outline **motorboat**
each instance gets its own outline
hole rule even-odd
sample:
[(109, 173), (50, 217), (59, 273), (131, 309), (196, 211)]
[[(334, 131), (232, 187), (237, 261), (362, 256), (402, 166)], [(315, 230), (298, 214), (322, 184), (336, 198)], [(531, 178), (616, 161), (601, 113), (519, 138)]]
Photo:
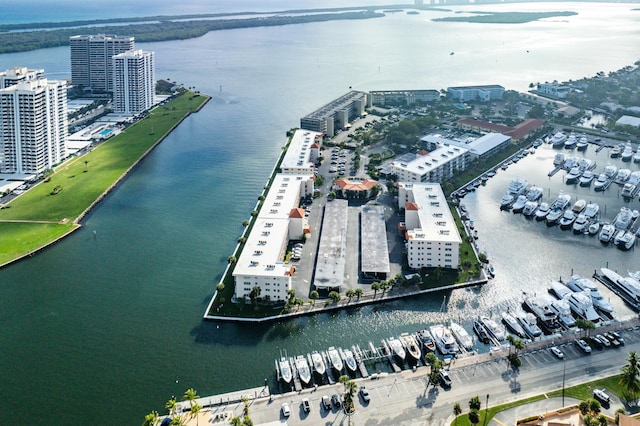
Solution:
[(302, 355), (298, 355), (295, 359), (295, 364), (298, 375), (301, 381), (306, 384), (309, 384), (311, 380), (311, 372), (306, 357)]
[(564, 143), (564, 148), (567, 149), (573, 149), (576, 147), (577, 141), (576, 135), (573, 133), (571, 133), (567, 138)]
[(608, 314), (611, 314), (614, 310), (613, 306), (605, 299), (599, 290), (597, 284), (588, 278), (578, 275), (572, 275), (570, 279), (567, 283), (568, 288), (569, 288), (575, 292), (583, 291), (588, 293), (591, 297), (593, 305), (595, 308)]
[(547, 214), (546, 219), (547, 226), (553, 226), (557, 224), (560, 219), (564, 214), (565, 210), (561, 209), (553, 209)]
[(541, 221), (545, 219), (547, 215), (550, 211), (550, 207), (548, 203), (544, 202), (543, 202), (539, 204), (538, 208), (535, 212), (535, 216), (536, 220)]
[(599, 174), (594, 183), (594, 190), (597, 191), (604, 191), (606, 188), (608, 184), (610, 179), (606, 174), (602, 173), (600, 174)]
[(500, 202), (500, 207), (502, 210), (506, 210), (510, 209), (515, 200), (515, 196), (513, 194), (505, 193), (502, 198)]
[(555, 295), (558, 299), (562, 299), (567, 295), (573, 292), (570, 288), (560, 281), (550, 280), (549, 281), (550, 292)]
[(522, 210), (522, 214), (525, 216), (529, 217), (533, 216), (537, 209), (538, 209), (538, 205), (539, 205), (537, 201), (527, 201), (524, 206)]
[(579, 185), (582, 187), (589, 187), (592, 183), (594, 179), (594, 175), (592, 171), (588, 170), (587, 170), (580, 176), (579, 181)]
[(311, 354), (311, 358), (314, 371), (321, 376), (325, 374), (326, 370), (326, 366), (322, 356), (318, 351), (313, 351)]
[(532, 186), (527, 190), (526, 195), (527, 200), (532, 201), (536, 201), (540, 199), (543, 196), (544, 190), (543, 188), (535, 186)]
[(579, 167), (573, 167), (566, 176), (565, 179), (565, 183), (569, 185), (569, 184), (573, 184), (577, 183), (582, 174), (582, 172)]
[(634, 154), (632, 147), (630, 143), (626, 143), (624, 148), (621, 154), (621, 160), (624, 162), (629, 162), (631, 161)]
[(479, 320), (474, 320), (473, 325), (473, 330), (476, 334), (477, 335), (479, 340), (483, 343), (489, 343), (490, 339), (486, 330), (486, 329)]
[(293, 377), (291, 366), (288, 359), (285, 357), (281, 357), (279, 361), (278, 362), (278, 367), (280, 374), (280, 378), (286, 383), (290, 383)]
[(391, 351), (399, 360), (404, 361), (406, 357), (406, 353), (405, 349), (400, 340), (394, 337), (392, 337), (386, 340)]
[(576, 217), (575, 213), (571, 210), (568, 210), (564, 211), (563, 215), (559, 220), (560, 227), (563, 229), (567, 229), (571, 228), (576, 219)]
[(578, 151), (582, 151), (587, 149), (588, 145), (588, 140), (586, 136), (587, 135), (581, 135), (576, 144), (576, 148)]
[(455, 322), (450, 322), (450, 329), (453, 335), (461, 347), (467, 350), (473, 350), (473, 339), (465, 329), (459, 324)]
[(511, 181), (508, 187), (507, 192), (507, 193), (512, 194), (517, 197), (517, 196), (522, 194), (525, 193), (528, 184), (527, 180), (523, 179), (516, 178)]
[(597, 215), (599, 211), (599, 206), (597, 203), (593, 202), (589, 202), (585, 207), (583, 214), (589, 219), (594, 219)]
[(480, 320), (484, 326), (490, 336), (494, 337), (496, 340), (501, 341), (505, 339), (506, 335), (504, 327), (500, 325), (492, 319), (486, 316), (480, 316)]
[(436, 351), (436, 347), (433, 338), (428, 330), (421, 330), (417, 332), (417, 337), (422, 346), (423, 353)]
[(599, 221), (594, 221), (589, 224), (588, 231), (589, 235), (595, 235), (599, 233), (601, 224), (600, 223)]
[(406, 350), (412, 358), (416, 361), (420, 360), (421, 356), (421, 351), (419, 345), (413, 336), (407, 333), (402, 333), (400, 336), (400, 340)]
[(575, 326), (575, 319), (572, 314), (568, 301), (563, 299), (559, 299), (561, 300), (556, 300), (551, 303), (550, 308), (553, 312), (555, 312), (560, 323), (567, 328), (571, 328)]
[(508, 329), (519, 337), (523, 338), (527, 337), (526, 333), (515, 317), (511, 313), (507, 312), (502, 312), (502, 320)]
[(558, 196), (554, 202), (550, 205), (551, 210), (559, 209), (563, 210), (567, 208), (569, 205), (571, 201), (571, 196), (561, 191), (560, 192)]
[(604, 225), (603, 223), (601, 230), (600, 229), (599, 240), (603, 243), (608, 243), (612, 240), (614, 236), (617, 231), (614, 225), (609, 223), (605, 223)]
[(515, 202), (513, 203), (512, 207), (512, 211), (515, 213), (521, 212), (523, 209), (526, 202), (528, 201), (526, 196), (524, 195), (519, 195)]
[(595, 163), (591, 159), (585, 158), (581, 158), (580, 160), (579, 158), (577, 165), (579, 169), (583, 172), (593, 169), (595, 167)]
[(617, 235), (614, 238), (614, 244), (618, 248), (624, 250), (629, 250), (634, 246), (636, 238), (635, 234), (631, 231), (619, 231)]
[(616, 175), (618, 170), (617, 166), (616, 166), (609, 163), (605, 166), (603, 173), (609, 178), (615, 178)]
[(629, 179), (631, 174), (631, 170), (629, 169), (619, 169), (614, 179), (614, 182), (620, 185), (622, 185)]
[(610, 157), (612, 158), (616, 158), (620, 157), (623, 150), (624, 145), (622, 143), (621, 145), (617, 145), (613, 147), (610, 153)]
[(557, 153), (554, 158), (553, 162), (554, 166), (562, 166), (564, 163), (566, 158), (564, 153)]
[(551, 140), (551, 143), (554, 148), (559, 148), (564, 147), (566, 139), (567, 140), (568, 139), (566, 135), (562, 132), (556, 132), (558, 133), (554, 134)]
[(590, 224), (589, 219), (583, 214), (579, 214), (575, 220), (572, 227), (574, 233), (576, 234), (580, 234), (585, 232)]
[[(343, 349), (341, 353), (344, 363), (347, 367), (347, 369), (353, 373), (355, 373), (357, 369), (357, 363), (353, 353), (350, 349)], [(419, 354), (418, 356), (417, 360), (418, 358), (419, 360)]]
[(636, 163), (640, 163), (640, 148), (638, 149), (637, 149), (633, 156), (633, 162)]
[(640, 185), (640, 171), (635, 171), (631, 173), (631, 174), (627, 182), (624, 185), (621, 194), (624, 198), (628, 198), (628, 199), (632, 198), (636, 195), (638, 188), (639, 183)]
[(448, 328), (441, 324), (437, 324), (431, 326), (429, 330), (433, 338), (437, 348), (441, 354), (446, 355), (456, 355), (459, 351), (459, 347), (455, 339)]
[(612, 270), (607, 268), (601, 268), (601, 273), (613, 287), (616, 293), (621, 295), (622, 298), (636, 308), (640, 307), (640, 281), (631, 276), (623, 277)]
[(343, 362), (339, 354), (338, 350), (334, 347), (330, 347), (327, 351), (327, 356), (332, 367), (335, 371), (340, 372), (343, 370)]
[(582, 199), (579, 199), (574, 203), (572, 207), (572, 211), (576, 213), (581, 213), (586, 207), (586, 200)]
[(537, 320), (535, 314), (522, 312), (516, 315), (517, 320), (519, 321), (523, 328), (526, 334), (532, 338), (532, 339), (538, 337), (542, 335), (542, 331), (537, 324)]
[(613, 222), (613, 225), (616, 229), (625, 230), (629, 228), (632, 222), (633, 218), (633, 214), (632, 210), (627, 207), (623, 206), (620, 211), (615, 218)]
[(562, 167), (563, 169), (568, 170), (578, 166), (579, 161), (579, 157), (575, 156), (569, 156), (565, 158), (565, 161)]
[(569, 303), (571, 309), (574, 314), (578, 317), (585, 320), (593, 322), (597, 322), (601, 319), (594, 308), (590, 295), (586, 292), (575, 292), (571, 294), (566, 296), (566, 299)]
[(525, 298), (524, 304), (527, 309), (536, 316), (541, 326), (549, 332), (552, 333), (558, 329), (559, 327), (557, 316), (550, 308), (550, 306), (553, 300), (548, 294), (541, 294), (536, 296)]

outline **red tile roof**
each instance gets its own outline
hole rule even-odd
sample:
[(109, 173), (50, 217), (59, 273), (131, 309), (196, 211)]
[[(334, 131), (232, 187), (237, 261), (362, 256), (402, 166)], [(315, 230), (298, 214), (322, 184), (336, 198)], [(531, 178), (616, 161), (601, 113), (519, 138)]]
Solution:
[(344, 190), (363, 191), (368, 191), (375, 187), (378, 183), (377, 181), (369, 179), (365, 179), (361, 181), (359, 180), (352, 180), (344, 178), (342, 179), (337, 179), (334, 183)]
[(419, 210), (419, 209), (418, 205), (414, 202), (407, 202), (405, 205), (405, 210)]
[(303, 218), (305, 217), (305, 213), (304, 209), (300, 208), (295, 208), (291, 210), (290, 213), (289, 217), (292, 218)]

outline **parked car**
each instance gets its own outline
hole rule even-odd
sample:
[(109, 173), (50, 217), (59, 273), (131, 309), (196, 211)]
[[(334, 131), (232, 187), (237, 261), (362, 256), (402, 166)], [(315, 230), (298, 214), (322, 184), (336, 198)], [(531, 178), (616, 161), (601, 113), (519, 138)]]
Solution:
[(283, 403), (281, 408), (282, 414), (285, 417), (289, 417), (291, 412), (290, 413), (290, 408), (288, 404), (289, 403)]
[(442, 369), (439, 374), (439, 377), (441, 382), (444, 387), (451, 387), (452, 383), (452, 381), (449, 375), (447, 370)]
[(359, 391), (359, 393), (364, 402), (369, 402), (370, 400), (370, 395), (367, 389), (363, 386), (362, 386)]
[(612, 331), (611, 334), (619, 341), (621, 345), (624, 345), (625, 343), (624, 339), (620, 334), (620, 333), (616, 331)]
[(325, 395), (321, 397), (321, 405), (327, 410), (331, 410), (331, 404), (329, 396)]
[(554, 346), (553, 345), (550, 349), (553, 355), (560, 359), (564, 359), (564, 354), (558, 347)]
[(599, 334), (594, 337), (605, 347), (610, 347), (611, 345), (611, 343), (607, 338), (600, 334)]
[(592, 391), (594, 398), (604, 403), (610, 403), (610, 396), (607, 394), (606, 389), (602, 388), (603, 389), (595, 389)]
[(331, 397), (331, 401), (333, 405), (337, 408), (339, 408), (341, 405), (341, 401), (339, 396), (337, 395), (339, 394), (333, 394)]
[(590, 354), (592, 350), (590, 346), (582, 339), (577, 339), (576, 341), (575, 339), (575, 344), (585, 353)]
[(310, 402), (308, 398), (303, 398), (302, 401), (303, 410), (307, 413), (308, 413), (311, 411), (311, 407)]
[(603, 333), (604, 338), (605, 337), (610, 341), (613, 346), (617, 346), (616, 347), (621, 345), (620, 341), (611, 333), (607, 332)]

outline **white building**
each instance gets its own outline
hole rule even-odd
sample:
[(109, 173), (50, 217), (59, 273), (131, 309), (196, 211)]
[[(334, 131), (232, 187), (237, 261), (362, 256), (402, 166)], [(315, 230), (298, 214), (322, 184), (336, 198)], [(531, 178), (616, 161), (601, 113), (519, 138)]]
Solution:
[(549, 83), (550, 82), (540, 83), (537, 84), (537, 91), (539, 94), (548, 96), (556, 98), (565, 98), (567, 94), (571, 93), (571, 87), (560, 84), (556, 81)]
[(484, 86), (471, 86), (451, 87), (447, 88), (447, 91), (455, 101), (456, 100), (463, 102), (477, 100), (484, 102), (501, 99), (505, 91), (505, 88), (499, 85), (488, 85)]
[(416, 158), (410, 162), (394, 161), (391, 164), (391, 173), (396, 175), (399, 182), (441, 182), (446, 179), (450, 178), (457, 172), (466, 170), (468, 163), (468, 149), (454, 146), (441, 146), (431, 152), (422, 154), (423, 153), (416, 154)]
[(134, 50), (134, 37), (99, 34), (97, 35), (78, 35), (70, 37), (70, 55), (71, 63), (72, 85), (88, 88), (97, 91), (113, 91), (113, 68), (112, 57), (121, 53)]
[(155, 86), (154, 63), (154, 53), (140, 50), (126, 52), (113, 56), (113, 106), (114, 112), (121, 114), (136, 114), (144, 111), (154, 106)]
[(54, 166), (65, 158), (66, 150), (67, 124), (66, 101), (66, 83), (61, 81), (43, 79), (22, 81), (7, 88), (0, 89), (0, 157), (2, 161), (0, 165), (0, 173), (28, 174), (39, 173)]
[(427, 135), (420, 140), (425, 143), (428, 149), (435, 149), (452, 146), (467, 149), (469, 152), (469, 160), (472, 161), (476, 159), (489, 156), (509, 146), (512, 137), (498, 133), (488, 133), (480, 137), (467, 140), (449, 139), (437, 134)]
[(351, 91), (346, 94), (304, 117), (300, 121), (300, 128), (310, 130), (322, 133), (332, 137), (340, 130), (345, 129), (349, 124), (349, 122), (358, 118), (365, 112), (365, 108), (368, 104), (369, 100), (367, 93), (358, 91)]
[(322, 140), (323, 134), (307, 130), (297, 129), (290, 142), (280, 167), (282, 173), (293, 174), (314, 174), (315, 164), (319, 157), (322, 144)]
[(414, 269), (429, 267), (457, 268), (459, 263), (459, 248), (462, 241), (442, 190), (439, 184), (407, 183), (399, 183), (399, 205), (405, 209), (405, 219), (408, 266)]
[(302, 198), (313, 193), (314, 187), (313, 175), (295, 175), (277, 174), (266, 196), (241, 254), (237, 260), (233, 273), (235, 285), (234, 297), (238, 299), (248, 297), (254, 287), (258, 286), (261, 290), (259, 297), (273, 302), (287, 300), (288, 291), (291, 287), (291, 278), (295, 271), (291, 265), (284, 263), (284, 259), (289, 240), (299, 240), (304, 232), (308, 232), (304, 211), (298, 207)]
[(0, 73), (0, 89), (9, 87), (23, 81), (39, 79), (44, 77), (44, 69), (29, 69), (25, 67), (15, 67)]
[(640, 128), (640, 118), (638, 117), (631, 116), (627, 115), (623, 115), (617, 120), (615, 124), (616, 126), (620, 126), (624, 125), (633, 127)]

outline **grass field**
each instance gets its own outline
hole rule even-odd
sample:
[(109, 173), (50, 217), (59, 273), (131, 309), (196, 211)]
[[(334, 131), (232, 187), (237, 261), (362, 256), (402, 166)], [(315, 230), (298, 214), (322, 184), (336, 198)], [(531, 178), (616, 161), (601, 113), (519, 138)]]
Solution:
[[(205, 96), (185, 92), (164, 105), (153, 109), (146, 118), (128, 127), (125, 131), (103, 143), (82, 157), (71, 159), (57, 168), (47, 181), (42, 182), (25, 193), (0, 210), (0, 265), (42, 247), (45, 243), (54, 241), (72, 228), (72, 224), (84, 211), (110, 187), (175, 125), (191, 112), (195, 111), (207, 100)], [(5, 220), (20, 221), (47, 221), (51, 224), (33, 224), (19, 226), (15, 223), (1, 222)], [(60, 189), (54, 194), (54, 188)]]

